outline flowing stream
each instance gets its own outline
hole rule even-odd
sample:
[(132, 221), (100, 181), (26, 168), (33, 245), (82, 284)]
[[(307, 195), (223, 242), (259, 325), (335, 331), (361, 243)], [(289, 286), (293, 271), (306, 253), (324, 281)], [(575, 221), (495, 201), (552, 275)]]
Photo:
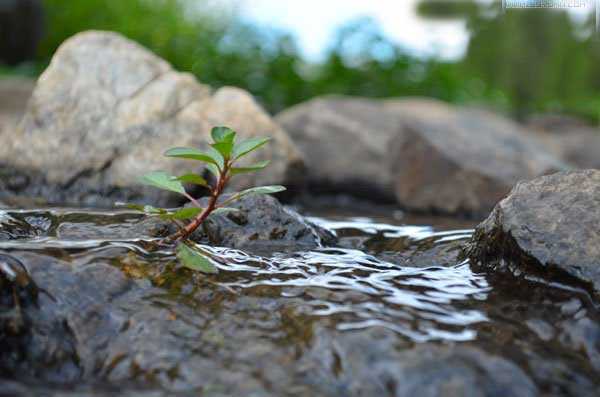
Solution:
[[(88, 211), (55, 208), (39, 210), (7, 210), (0, 213), (0, 252), (20, 259), (29, 268), (29, 258), (36, 264), (31, 271), (33, 279), (60, 302), (62, 313), (77, 308), (67, 298), (77, 299), (76, 290), (62, 295), (43, 279), (51, 270), (42, 268), (44, 261), (58, 261), (64, 274), (108, 263), (135, 286), (106, 299), (114, 310), (106, 315), (126, 318), (127, 333), (136, 322), (154, 324), (140, 314), (150, 310), (166, 312), (175, 321), (165, 328), (181, 342), (164, 341), (156, 335), (156, 348), (188, 350), (163, 359), (166, 377), (158, 369), (139, 386), (140, 374), (152, 366), (136, 355), (136, 347), (111, 347), (92, 371), (79, 356), (76, 370), (62, 368), (37, 377), (27, 356), (19, 364), (20, 372), (5, 371), (5, 387), (13, 387), (16, 394), (50, 389), (81, 396), (117, 384), (133, 388), (126, 395), (146, 389), (174, 392), (194, 390), (227, 394), (227, 382), (215, 377), (213, 388), (196, 385), (188, 372), (203, 367), (199, 364), (186, 369), (185, 360), (208, 360), (221, 370), (242, 373), (276, 395), (300, 395), (318, 390), (328, 395), (321, 385), (330, 379), (351, 384), (351, 377), (371, 377), (368, 363), (379, 358), (366, 358), (351, 350), (366, 342), (365, 353), (383, 351), (397, 361), (405, 352), (420, 346), (466, 346), (507, 361), (530, 379), (539, 392), (570, 395), (595, 391), (600, 383), (599, 306), (585, 291), (548, 280), (507, 278), (472, 272), (468, 261), (458, 259), (461, 247), (471, 237), (473, 223), (437, 218), (409, 218), (381, 215), (354, 217), (332, 212), (314, 211), (309, 221), (334, 231), (340, 240), (337, 246), (297, 252), (250, 253), (221, 247), (201, 246), (211, 254), (219, 271), (216, 275), (195, 274), (178, 266), (172, 250), (149, 251), (150, 238), (132, 238), (122, 231), (123, 226), (138, 221), (140, 216), (128, 212)], [(321, 372), (308, 387), (303, 379), (309, 366), (319, 366)], [(266, 358), (282, 364), (279, 371), (265, 363), (250, 371), (249, 367)], [(145, 307), (139, 310), (130, 302), (142, 296)], [(51, 304), (51, 299), (40, 294), (40, 305)], [(118, 337), (110, 337), (107, 343), (118, 345)], [(135, 375), (130, 368), (135, 364), (139, 369)], [(328, 351), (334, 359), (323, 358)]]

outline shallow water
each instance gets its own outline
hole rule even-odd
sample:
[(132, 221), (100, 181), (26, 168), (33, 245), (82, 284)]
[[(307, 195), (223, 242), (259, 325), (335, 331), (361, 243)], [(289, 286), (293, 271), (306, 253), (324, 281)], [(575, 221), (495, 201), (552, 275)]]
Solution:
[[(85, 268), (97, 263), (109, 263), (144, 288), (153, 288), (146, 297), (149, 302), (179, 318), (187, 317), (193, 329), (210, 336), (218, 330), (222, 338), (233, 332), (233, 336), (247, 341), (268, 341), (270, 349), (295, 352), (286, 362), (290, 379), (284, 382), (287, 390), (299, 382), (293, 373), (314, 355), (323, 333), (342, 340), (349, 335), (369, 335), (372, 330), (385, 330), (385, 340), (386, 348), (401, 351), (423, 344), (447, 345), (464, 344), (503, 358), (518, 366), (535, 384), (539, 392), (569, 395), (593, 394), (600, 382), (600, 319), (597, 303), (584, 291), (555, 281), (498, 277), (472, 272), (468, 262), (456, 259), (461, 245), (471, 237), (473, 223), (437, 218), (418, 218), (376, 213), (371, 216), (351, 217), (344, 214), (314, 211), (311, 221), (335, 232), (340, 239), (339, 246), (292, 253), (273, 253), (261, 256), (221, 247), (201, 246), (210, 253), (220, 272), (216, 275), (194, 274), (177, 266), (172, 252), (168, 250), (148, 251), (150, 239), (135, 238), (122, 232), (124, 224), (136, 223), (140, 216), (125, 212), (44, 209), (0, 212), (0, 252), (22, 257), (32, 254), (54, 258), (75, 268)], [(245, 353), (213, 341), (213, 348), (197, 352), (215, 362), (237, 360)], [(339, 368), (331, 373), (332, 379), (355, 364), (340, 359)], [(262, 373), (258, 378), (267, 383), (270, 373)], [(87, 381), (97, 381), (97, 376), (82, 376)], [(238, 331), (223, 331), (233, 323)], [(99, 379), (111, 380), (109, 371)], [(156, 387), (171, 383), (159, 380)], [(74, 379), (70, 378), (63, 383), (72, 385)], [(61, 387), (59, 378), (52, 386)]]

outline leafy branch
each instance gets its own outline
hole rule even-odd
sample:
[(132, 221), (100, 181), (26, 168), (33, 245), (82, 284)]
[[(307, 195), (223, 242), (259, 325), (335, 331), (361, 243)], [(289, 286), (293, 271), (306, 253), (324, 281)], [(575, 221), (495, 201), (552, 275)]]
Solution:
[[(252, 138), (236, 143), (236, 132), (227, 127), (214, 127), (211, 132), (212, 142), (205, 152), (194, 148), (182, 147), (171, 148), (163, 154), (168, 157), (177, 158), (202, 162), (215, 178), (215, 182), (211, 185), (199, 174), (189, 173), (179, 176), (173, 176), (163, 171), (150, 172), (139, 180), (144, 184), (179, 194), (187, 198), (193, 206), (172, 210), (145, 205), (129, 204), (128, 207), (142, 212), (150, 216), (156, 216), (162, 219), (172, 221), (179, 227), (178, 231), (163, 239), (160, 244), (177, 244), (176, 253), (183, 265), (192, 269), (210, 273), (217, 271), (208, 259), (207, 255), (190, 246), (186, 241), (193, 232), (212, 214), (236, 210), (226, 206), (246, 196), (252, 194), (270, 194), (282, 191), (286, 188), (280, 185), (256, 187), (237, 192), (221, 203), (219, 199), (231, 178), (235, 175), (263, 170), (270, 161), (262, 161), (251, 165), (237, 166), (237, 162), (243, 157), (266, 144), (271, 139), (262, 137)], [(204, 187), (209, 190), (210, 194), (206, 207), (202, 207), (200, 203), (185, 190), (184, 183)]]

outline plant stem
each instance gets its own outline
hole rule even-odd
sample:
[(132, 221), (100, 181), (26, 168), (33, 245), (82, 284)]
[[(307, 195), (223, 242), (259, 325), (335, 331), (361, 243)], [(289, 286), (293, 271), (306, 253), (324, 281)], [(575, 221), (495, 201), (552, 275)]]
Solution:
[[(204, 221), (216, 207), (217, 201), (225, 186), (228, 179), (227, 175), (229, 171), (230, 163), (226, 161), (223, 169), (220, 173), (215, 187), (212, 189), (210, 198), (207, 207), (182, 229), (175, 233), (167, 237), (160, 242), (163, 244), (173, 243), (180, 240), (185, 239), (191, 235)], [(195, 205), (199, 206), (196, 200), (192, 198), (191, 200)]]

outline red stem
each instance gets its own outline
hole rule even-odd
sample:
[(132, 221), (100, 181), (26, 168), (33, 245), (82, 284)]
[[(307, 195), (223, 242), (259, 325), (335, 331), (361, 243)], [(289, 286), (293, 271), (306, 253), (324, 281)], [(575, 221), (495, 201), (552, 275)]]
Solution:
[[(220, 173), (217, 183), (214, 189), (212, 189), (210, 198), (207, 207), (182, 229), (162, 240), (161, 243), (172, 243), (186, 238), (190, 236), (204, 221), (216, 207), (217, 201), (225, 186), (228, 179), (227, 176), (230, 164), (226, 161), (223, 169)], [(192, 203), (197, 203), (196, 200), (192, 199)]]

